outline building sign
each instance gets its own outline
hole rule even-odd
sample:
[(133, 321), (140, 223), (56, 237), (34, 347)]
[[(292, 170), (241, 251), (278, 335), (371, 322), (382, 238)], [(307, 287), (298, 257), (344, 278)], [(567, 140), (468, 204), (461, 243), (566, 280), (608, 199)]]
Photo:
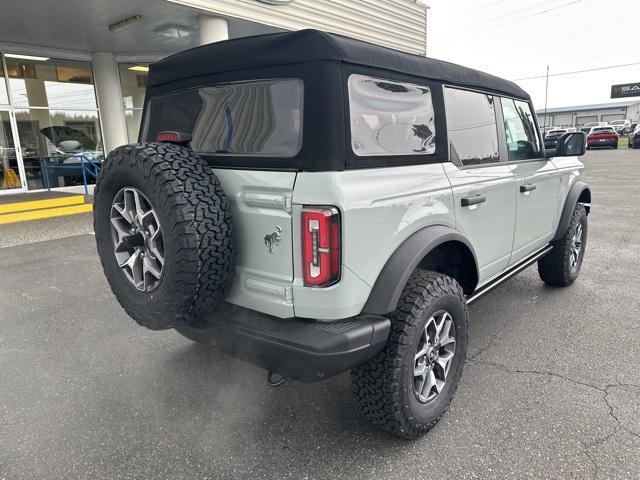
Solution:
[(611, 98), (622, 98), (640, 96), (640, 82), (635, 83), (614, 85), (611, 88)]

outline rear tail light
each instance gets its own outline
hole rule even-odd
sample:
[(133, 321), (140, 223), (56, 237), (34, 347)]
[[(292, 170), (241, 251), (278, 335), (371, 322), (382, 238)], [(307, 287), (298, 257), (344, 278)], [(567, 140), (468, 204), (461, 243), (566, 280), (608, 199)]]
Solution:
[(334, 284), (340, 279), (341, 233), (341, 224), (339, 211), (334, 207), (303, 207), (302, 212), (302, 243), (303, 279), (305, 286), (324, 287)]
[(184, 132), (170, 131), (162, 131), (157, 133), (156, 138), (156, 142), (172, 143), (181, 144), (188, 143), (192, 138), (190, 134)]

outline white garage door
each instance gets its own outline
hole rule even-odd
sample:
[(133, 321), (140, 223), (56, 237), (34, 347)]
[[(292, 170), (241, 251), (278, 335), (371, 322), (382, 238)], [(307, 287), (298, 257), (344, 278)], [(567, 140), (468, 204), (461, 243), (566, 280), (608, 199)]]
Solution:
[(625, 120), (626, 118), (624, 114), (609, 114), (607, 115), (602, 115), (602, 121), (606, 122), (610, 122), (614, 120)]
[(596, 115), (592, 116), (580, 116), (576, 118), (576, 126), (580, 127), (586, 123), (592, 122), (596, 122), (598, 121), (598, 117), (599, 116)]
[(573, 115), (571, 113), (567, 114), (554, 114), (553, 119), (553, 125), (556, 126), (572, 126), (573, 119)]

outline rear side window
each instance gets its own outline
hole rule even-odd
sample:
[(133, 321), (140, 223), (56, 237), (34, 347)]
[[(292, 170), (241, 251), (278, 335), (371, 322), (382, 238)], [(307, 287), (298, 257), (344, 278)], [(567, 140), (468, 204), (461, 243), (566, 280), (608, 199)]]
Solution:
[(457, 165), (474, 165), (498, 162), (500, 159), (495, 107), (495, 99), (492, 95), (445, 87), (444, 94), (450, 154), (450, 160)]
[(293, 157), (300, 151), (302, 138), (303, 82), (297, 79), (274, 79), (209, 86), (153, 98), (149, 101), (144, 138), (153, 142), (160, 131), (177, 131), (192, 135), (191, 148), (196, 152), (205, 154), (280, 157)]
[(501, 98), (509, 157), (510, 161), (533, 159), (539, 158), (542, 156), (536, 128), (533, 118), (533, 114), (529, 104), (524, 102), (506, 98)]
[(358, 156), (407, 155), (417, 155), (434, 154), (436, 149), (435, 138), (434, 111), (430, 87), (370, 77), (365, 75), (351, 74), (348, 81), (352, 151)]

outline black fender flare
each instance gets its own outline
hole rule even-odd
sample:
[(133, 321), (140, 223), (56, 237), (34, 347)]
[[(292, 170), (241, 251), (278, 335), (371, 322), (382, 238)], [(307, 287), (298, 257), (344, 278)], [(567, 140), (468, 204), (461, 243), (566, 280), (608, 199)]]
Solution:
[(568, 230), (572, 214), (581, 197), (586, 198), (586, 201), (580, 203), (587, 203), (587, 214), (590, 211), (591, 191), (588, 185), (584, 182), (578, 180), (571, 186), (566, 198), (565, 201), (556, 232), (552, 240), (552, 242), (556, 241), (563, 237)]
[(402, 292), (411, 274), (419, 264), (433, 249), (446, 242), (455, 241), (464, 244), (472, 254), (475, 263), (476, 275), (478, 274), (478, 267), (477, 258), (472, 245), (462, 234), (450, 227), (442, 225), (433, 225), (421, 229), (409, 236), (394, 252), (387, 261), (379, 275), (371, 291), (362, 313), (384, 315), (395, 310)]

